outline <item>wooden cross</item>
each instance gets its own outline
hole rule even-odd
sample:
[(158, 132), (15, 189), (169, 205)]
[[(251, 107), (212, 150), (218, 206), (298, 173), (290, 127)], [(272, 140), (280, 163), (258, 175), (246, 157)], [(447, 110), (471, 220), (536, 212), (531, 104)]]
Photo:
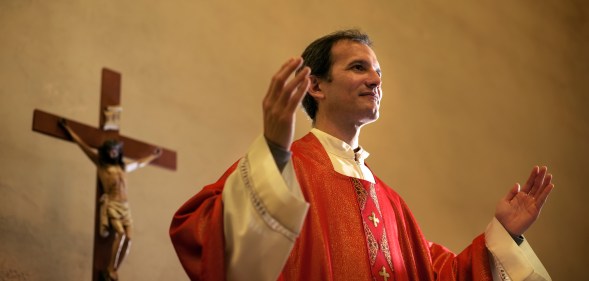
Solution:
[[(118, 139), (124, 143), (124, 156), (134, 159), (138, 159), (152, 153), (157, 147), (161, 148), (162, 155), (150, 163), (158, 166), (172, 170), (176, 170), (176, 152), (163, 148), (127, 137), (119, 135), (118, 128), (105, 130), (105, 126), (108, 122), (107, 117), (104, 113), (107, 108), (120, 106), (121, 74), (105, 68), (102, 71), (102, 80), (100, 106), (99, 110), (100, 114), (100, 126), (97, 128), (70, 120), (67, 120), (67, 124), (89, 145), (94, 148), (99, 148), (106, 139)], [(111, 251), (110, 246), (113, 240), (114, 234), (104, 238), (99, 235), (99, 200), (102, 193), (99, 180), (97, 178), (94, 241), (93, 272), (93, 281), (100, 281), (100, 274), (107, 266)], [(36, 109), (35, 108), (33, 118), (33, 124), (32, 129), (34, 131), (65, 140), (71, 141), (64, 131), (58, 124), (62, 117)]]

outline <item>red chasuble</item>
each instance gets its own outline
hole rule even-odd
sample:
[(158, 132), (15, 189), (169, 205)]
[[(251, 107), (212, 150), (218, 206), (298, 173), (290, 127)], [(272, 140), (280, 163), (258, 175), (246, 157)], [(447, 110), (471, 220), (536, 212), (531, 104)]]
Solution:
[[(487, 251), (483, 235), (478, 236), (471, 244), (457, 256), (443, 247), (426, 241), (409, 209), (399, 195), (375, 176), (376, 184), (342, 175), (335, 171), (325, 150), (315, 136), (310, 133), (294, 143), (291, 149), (293, 165), (303, 194), (310, 207), (301, 232), (278, 280), (400, 280), (404, 281), (439, 280), (492, 280)], [(182, 264), (191, 280), (225, 280), (225, 271), (222, 190), (225, 180), (235, 168), (235, 163), (217, 182), (206, 187), (182, 206), (174, 216), (170, 230), (171, 239)]]

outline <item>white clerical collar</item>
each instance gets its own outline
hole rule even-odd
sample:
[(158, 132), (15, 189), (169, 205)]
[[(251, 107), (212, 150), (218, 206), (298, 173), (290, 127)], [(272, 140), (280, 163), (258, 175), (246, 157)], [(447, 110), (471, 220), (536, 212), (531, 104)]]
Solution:
[(359, 145), (355, 153), (354, 150), (350, 145), (343, 141), (331, 135), (316, 128), (312, 128), (311, 131), (318, 139), (328, 153), (346, 159), (357, 162), (364, 165), (364, 161), (370, 154), (366, 151)]

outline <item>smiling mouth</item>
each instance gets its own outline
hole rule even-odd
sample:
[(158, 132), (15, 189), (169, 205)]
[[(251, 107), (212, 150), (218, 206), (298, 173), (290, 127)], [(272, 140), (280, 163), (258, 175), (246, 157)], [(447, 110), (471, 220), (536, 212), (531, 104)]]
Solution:
[(370, 92), (368, 93), (363, 93), (359, 95), (362, 97), (370, 97), (375, 100), (375, 101), (380, 102), (380, 100), (379, 96), (375, 93)]

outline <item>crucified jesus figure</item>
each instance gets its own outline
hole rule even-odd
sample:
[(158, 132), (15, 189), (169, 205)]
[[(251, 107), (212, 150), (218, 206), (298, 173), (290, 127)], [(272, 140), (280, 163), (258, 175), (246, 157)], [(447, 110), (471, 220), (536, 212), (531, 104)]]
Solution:
[(101, 184), (103, 193), (100, 199), (100, 232), (101, 236), (106, 237), (114, 230), (114, 239), (111, 250), (108, 266), (104, 274), (105, 279), (110, 280), (118, 280), (118, 276), (117, 271), (129, 251), (132, 235), (132, 220), (127, 196), (126, 173), (131, 172), (137, 169), (145, 166), (160, 156), (162, 152), (160, 148), (155, 149), (152, 154), (133, 162), (125, 163), (123, 159), (123, 144), (117, 140), (106, 140), (97, 151), (91, 147), (80, 138), (76, 132), (69, 127), (66, 121), (62, 119), (59, 124), (76, 143), (97, 167), (99, 180)]

